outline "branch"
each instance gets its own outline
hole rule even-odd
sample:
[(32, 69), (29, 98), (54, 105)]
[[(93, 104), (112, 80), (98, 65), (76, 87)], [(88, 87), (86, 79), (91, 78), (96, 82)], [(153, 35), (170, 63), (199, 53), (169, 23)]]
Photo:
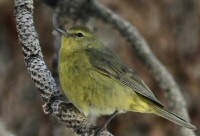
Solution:
[[(98, 17), (103, 19), (105, 22), (109, 23), (114, 27), (128, 40), (131, 45), (135, 50), (135, 52), (139, 57), (144, 64), (152, 71), (156, 80), (159, 84), (161, 88), (165, 91), (167, 97), (168, 103), (169, 101), (172, 108), (172, 109), (180, 115), (182, 115), (185, 119), (189, 121), (190, 119), (187, 111), (186, 104), (185, 100), (182, 94), (180, 89), (174, 79), (170, 73), (155, 56), (150, 49), (148, 44), (145, 40), (140, 34), (136, 27), (135, 27), (131, 24), (117, 15), (107, 8), (95, 0), (91, 1), (91, 7), (93, 7), (94, 14), (95, 13), (96, 13)], [(195, 136), (194, 131), (186, 128), (181, 127), (181, 134), (182, 136), (186, 136), (190, 135), (191, 136)]]
[[(33, 19), (33, 0), (15, 0), (15, 13), (17, 29), (18, 35), (22, 48), (24, 56), (25, 64), (27, 68), (28, 72), (35, 83), (36, 86), (41, 93), (42, 98), (45, 103), (43, 108), (46, 113), (50, 113), (57, 118), (69, 128), (71, 128), (78, 134), (86, 136), (93, 136), (96, 132), (96, 128), (87, 121), (85, 116), (77, 109), (73, 105), (69, 103), (65, 103), (60, 100), (61, 96), (61, 91), (57, 87), (54, 79), (53, 78), (44, 61), (39, 42), (37, 33), (34, 26)], [(98, 134), (104, 136), (113, 136), (107, 131), (103, 131)]]

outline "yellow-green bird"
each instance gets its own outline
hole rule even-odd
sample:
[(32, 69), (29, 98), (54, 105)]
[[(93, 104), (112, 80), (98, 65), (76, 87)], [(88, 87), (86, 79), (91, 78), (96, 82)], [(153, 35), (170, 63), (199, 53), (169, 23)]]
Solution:
[(63, 88), (64, 93), (68, 98), (85, 116), (92, 115), (113, 115), (109, 121), (113, 118), (116, 114), (125, 112), (130, 111), (145, 113), (152, 113), (167, 119), (181, 126), (191, 129), (196, 129), (196, 127), (177, 115), (169, 111), (167, 111), (161, 103), (154, 95), (151, 91), (145, 84), (141, 78), (132, 70), (125, 65), (122, 61), (120, 61), (116, 55), (100, 41), (96, 35), (86, 27), (80, 26), (76, 26), (67, 30), (63, 30), (57, 29), (62, 35), (61, 48), (59, 54), (59, 74), (62, 90)]

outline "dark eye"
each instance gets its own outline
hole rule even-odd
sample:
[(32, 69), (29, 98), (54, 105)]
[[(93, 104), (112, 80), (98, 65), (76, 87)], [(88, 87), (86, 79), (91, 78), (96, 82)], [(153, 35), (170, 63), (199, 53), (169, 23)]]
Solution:
[(77, 33), (78, 38), (79, 37), (83, 37), (83, 34), (79, 32), (80, 33)]

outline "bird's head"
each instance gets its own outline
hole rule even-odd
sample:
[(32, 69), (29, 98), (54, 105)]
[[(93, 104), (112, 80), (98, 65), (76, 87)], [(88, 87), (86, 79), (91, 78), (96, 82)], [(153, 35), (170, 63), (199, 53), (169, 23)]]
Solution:
[(68, 46), (65, 48), (69, 49), (73, 50), (75, 50), (73, 51), (78, 50), (86, 48), (92, 48), (90, 47), (94, 48), (99, 45), (99, 41), (96, 35), (90, 30), (86, 27), (82, 26), (75, 26), (67, 30), (65, 30), (57, 29), (58, 32), (62, 34), (62, 40), (61, 45), (64, 46)]

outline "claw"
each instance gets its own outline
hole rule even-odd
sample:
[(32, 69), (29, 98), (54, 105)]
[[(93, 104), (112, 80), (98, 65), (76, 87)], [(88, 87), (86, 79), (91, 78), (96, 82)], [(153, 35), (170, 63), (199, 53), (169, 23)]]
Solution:
[(46, 103), (42, 106), (43, 108), (43, 110), (45, 114), (53, 113), (52, 112), (52, 107), (51, 109), (50, 103)]
[(97, 129), (94, 136), (100, 136), (100, 134), (101, 132), (106, 130), (106, 127), (104, 125), (103, 127), (97, 128)]

